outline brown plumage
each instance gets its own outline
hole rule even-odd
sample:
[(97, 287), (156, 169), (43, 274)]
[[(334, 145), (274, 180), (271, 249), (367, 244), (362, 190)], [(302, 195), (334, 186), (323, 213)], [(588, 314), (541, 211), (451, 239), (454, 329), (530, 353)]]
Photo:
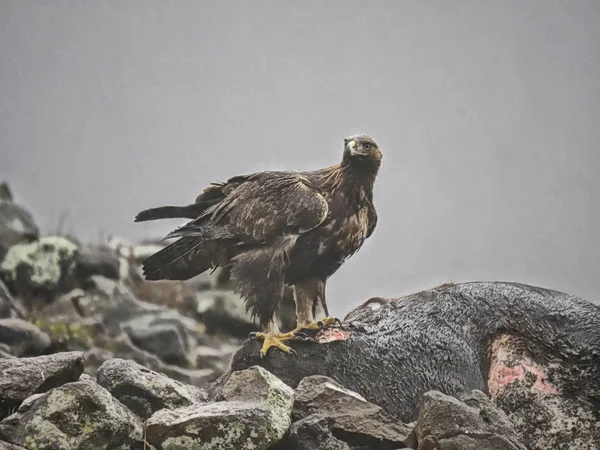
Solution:
[[(317, 304), (321, 303), (326, 315), (325, 286), (327, 279), (351, 256), (356, 252), (373, 232), (378, 219), (373, 203), (373, 185), (381, 163), (382, 155), (375, 141), (365, 134), (345, 138), (343, 159), (340, 163), (324, 169), (306, 172), (268, 171), (234, 177), (223, 183), (212, 183), (188, 206), (168, 206), (141, 211), (134, 221), (142, 221), (176, 217), (194, 219), (165, 237), (180, 239), (143, 261), (143, 270), (147, 280), (182, 280), (219, 266), (230, 266), (233, 281), (251, 313), (259, 318), (261, 327), (272, 336), (280, 335), (275, 323), (285, 284), (294, 285), (298, 327), (314, 323)], [(277, 344), (283, 351), (288, 347)]]

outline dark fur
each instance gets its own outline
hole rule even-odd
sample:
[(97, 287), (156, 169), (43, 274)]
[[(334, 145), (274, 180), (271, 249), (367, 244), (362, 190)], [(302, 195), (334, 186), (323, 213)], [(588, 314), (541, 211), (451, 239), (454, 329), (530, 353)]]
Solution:
[[(290, 358), (282, 352), (270, 352), (265, 359), (258, 356), (259, 342), (248, 340), (233, 358), (230, 373), (259, 364), (294, 388), (307, 375), (328, 375), (407, 423), (415, 420), (422, 395), (429, 390), (438, 390), (449, 395), (458, 396), (476, 389), (487, 391), (489, 346), (501, 333), (524, 338), (524, 351), (533, 360), (551, 367), (548, 381), (558, 386), (562, 397), (593, 405), (600, 419), (600, 307), (577, 297), (541, 288), (512, 283), (489, 283), (479, 282), (443, 286), (398, 299), (372, 299), (348, 314), (344, 320), (344, 328), (350, 332), (348, 339), (319, 344), (313, 342), (291, 341), (291, 345), (298, 354), (298, 358)], [(228, 373), (212, 386), (214, 393), (227, 378)], [(539, 421), (539, 411), (531, 410), (532, 417)], [(576, 416), (578, 403), (574, 403), (572, 408)], [(521, 404), (514, 409), (534, 406)]]
[(215, 266), (231, 266), (232, 279), (253, 316), (258, 316), (263, 329), (270, 322), (278, 310), (285, 284), (314, 283), (314, 288), (304, 290), (314, 296), (300, 301), (312, 301), (313, 312), (320, 302), (326, 312), (325, 281), (355, 252), (372, 233), (376, 225), (377, 217), (373, 203), (373, 186), (381, 161), (381, 154), (372, 138), (357, 135), (354, 139), (361, 154), (352, 154), (347, 150), (340, 164), (320, 170), (308, 172), (270, 171), (235, 177), (224, 183), (215, 183), (206, 188), (193, 204), (181, 207), (168, 206), (141, 211), (135, 221), (177, 217), (194, 219), (166, 237), (180, 239), (143, 261), (144, 274), (148, 280), (171, 279), (187, 279)]

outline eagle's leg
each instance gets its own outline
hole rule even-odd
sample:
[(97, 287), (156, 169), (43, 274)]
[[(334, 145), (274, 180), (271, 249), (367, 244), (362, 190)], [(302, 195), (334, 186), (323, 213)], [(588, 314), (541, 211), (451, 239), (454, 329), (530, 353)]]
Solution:
[[(342, 323), (339, 319), (329, 316), (328, 309), (325, 300), (325, 282), (317, 279), (313, 279), (294, 285), (294, 292), (296, 307), (297, 326), (293, 333), (297, 333), (303, 330), (320, 330), (324, 328), (337, 323)], [(319, 303), (321, 304), (326, 317), (320, 321), (316, 321), (316, 308)]]
[(260, 352), (260, 357), (263, 358), (271, 348), (277, 348), (282, 351), (287, 353), (296, 354), (296, 352), (291, 348), (283, 343), (283, 341), (294, 339), (294, 334), (293, 332), (281, 334), (274, 318), (272, 319), (267, 326), (264, 332), (251, 333), (251, 337), (263, 340), (263, 345)]

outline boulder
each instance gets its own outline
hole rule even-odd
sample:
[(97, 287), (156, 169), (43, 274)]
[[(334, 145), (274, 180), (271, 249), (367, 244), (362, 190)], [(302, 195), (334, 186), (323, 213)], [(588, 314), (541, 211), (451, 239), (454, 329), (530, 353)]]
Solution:
[(7, 319), (0, 319), (0, 343), (6, 344), (11, 350), (11, 354), (18, 357), (27, 356), (37, 356), (45, 352), (51, 345), (51, 341), (50, 337), (36, 326), (24, 320), (16, 318), (11, 318)]
[[(421, 396), (429, 390), (439, 390), (448, 395), (459, 396), (475, 389), (485, 390), (489, 367), (487, 357), (490, 344), (502, 331), (522, 335), (528, 343), (539, 342), (546, 350), (555, 349), (559, 352), (557, 371), (563, 370), (574, 378), (569, 394), (598, 405), (599, 392), (593, 384), (590, 393), (587, 387), (598, 372), (600, 348), (600, 307), (582, 299), (558, 292), (515, 283), (487, 282), (445, 285), (399, 299), (373, 298), (344, 317), (343, 329), (329, 328), (318, 334), (314, 340), (289, 341), (297, 357), (272, 348), (262, 360), (258, 353), (263, 342), (249, 338), (232, 359), (231, 373), (259, 364), (293, 388), (304, 378), (311, 375), (328, 376), (382, 408), (388, 413), (406, 423), (416, 420)], [(571, 374), (571, 366), (579, 369)]]
[(122, 329), (130, 338), (133, 343), (140, 348), (154, 354), (167, 364), (175, 364), (184, 367), (191, 366), (189, 354), (191, 348), (194, 343), (194, 337), (190, 332), (196, 324), (192, 320), (192, 323), (185, 323), (187, 318), (181, 317), (177, 311), (172, 310), (161, 313), (143, 316), (132, 320), (122, 325)]
[(27, 450), (23, 447), (8, 443), (9, 442), (0, 441), (0, 450)]
[(199, 404), (206, 402), (206, 394), (202, 389), (173, 380), (166, 376), (150, 370), (130, 360), (112, 359), (101, 365), (97, 372), (97, 382), (138, 416), (145, 419), (149, 417), (155, 412), (163, 408), (172, 409), (179, 407)]
[(112, 449), (125, 448), (135, 450), (143, 450), (144, 446), (141, 420), (114, 398), (103, 388), (91, 381), (76, 381), (62, 386), (24, 402), (19, 408), (17, 412), (0, 422), (0, 439), (31, 449), (42, 450), (67, 450)]
[(247, 337), (250, 332), (259, 330), (257, 326), (246, 309), (243, 300), (231, 290), (213, 289), (196, 293), (197, 314), (200, 320), (207, 324), (207, 330), (209, 333), (222, 332), (234, 336), (242, 338)]
[(320, 414), (313, 414), (292, 424), (287, 435), (285, 440), (278, 445), (276, 449), (287, 450), (351, 450), (349, 444), (336, 438), (331, 431), (329, 425), (329, 420)]
[(0, 408), (0, 419), (7, 416), (10, 411), (31, 395), (44, 392), (72, 381), (77, 381), (84, 369), (84, 358), (81, 352), (70, 352), (29, 358), (22, 358), (0, 359)]
[(0, 261), (4, 258), (10, 248), (16, 244), (29, 242), (37, 239), (39, 235), (39, 230), (33, 219), (31, 214), (25, 209), (19, 205), (13, 202), (11, 190), (5, 182), (0, 185)]
[[(293, 414), (294, 420), (301, 420), (317, 413), (322, 418), (327, 419), (327, 424), (334, 436), (353, 445), (366, 445), (375, 448), (403, 448), (412, 429), (384, 412), (380, 407), (366, 401), (362, 396), (345, 388), (331, 378), (317, 375), (304, 378), (299, 384), (295, 392), (295, 398)], [(316, 423), (323, 423), (314, 419), (308, 423), (314, 427)]]
[(220, 402), (191, 406), (170, 410), (164, 409), (155, 413), (147, 422), (147, 440), (160, 449), (200, 448), (225, 449), (233, 448), (243, 450), (264, 450), (281, 440), (291, 424), (291, 415), (293, 404), (293, 390), (261, 367), (253, 367), (244, 371), (233, 373), (223, 387), (220, 394)]
[(8, 289), (2, 280), (0, 278), (0, 319), (5, 318), (17, 317), (21, 315), (18, 309), (15, 304), (15, 301), (12, 297)]
[(73, 277), (77, 280), (79, 285), (84, 284), (86, 280), (93, 276), (100, 276), (116, 280), (120, 279), (120, 261), (113, 251), (106, 247), (92, 246), (88, 245), (80, 248), (75, 258), (75, 266), (73, 272)]
[[(27, 299), (36, 299), (40, 297), (46, 302), (50, 301), (56, 293), (66, 292), (74, 287), (74, 281), (72, 273), (78, 248), (76, 244), (62, 237), (54, 236), (47, 236), (33, 242), (13, 245), (8, 251), (0, 266), (0, 275), (7, 283), (12, 292), (15, 292)], [(29, 300), (30, 307), (32, 302), (34, 300)]]
[(187, 384), (200, 387), (206, 385), (210, 382), (216, 379), (218, 375), (211, 369), (187, 369), (172, 365), (165, 364), (159, 358), (152, 354), (136, 347), (124, 332), (111, 339), (108, 345), (110, 349), (91, 348), (86, 354), (86, 370), (93, 374), (98, 367), (107, 360), (115, 358), (130, 359), (145, 367)]
[(519, 440), (516, 431), (504, 412), (493, 405), (483, 392), (475, 390), (469, 395), (463, 397), (463, 402), (436, 391), (432, 391), (425, 393), (422, 399), (418, 422), (415, 430), (419, 450), (437, 449), (442, 450), (528, 450)]

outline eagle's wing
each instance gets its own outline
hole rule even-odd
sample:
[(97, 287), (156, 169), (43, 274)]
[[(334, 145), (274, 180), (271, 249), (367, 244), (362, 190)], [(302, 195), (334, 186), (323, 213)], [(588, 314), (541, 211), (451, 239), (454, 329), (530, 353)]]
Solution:
[(228, 194), (218, 203), (204, 211), (200, 217), (169, 234), (167, 238), (183, 236), (191, 237), (196, 236), (210, 239), (210, 236), (235, 237), (238, 242), (251, 244), (272, 242), (275, 238), (291, 234), (302, 234), (320, 225), (325, 219), (329, 211), (327, 201), (311, 184), (309, 180), (294, 172), (261, 172), (245, 178), (231, 190), (222, 185), (221, 189)]

